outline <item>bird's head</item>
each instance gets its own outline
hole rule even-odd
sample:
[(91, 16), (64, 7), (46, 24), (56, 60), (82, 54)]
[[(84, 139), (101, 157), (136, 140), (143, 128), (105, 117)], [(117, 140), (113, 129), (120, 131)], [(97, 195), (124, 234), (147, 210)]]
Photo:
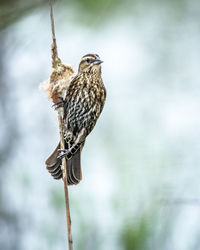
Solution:
[(88, 54), (84, 56), (83, 56), (79, 65), (79, 66), (78, 72), (80, 73), (87, 72), (91, 73), (89, 72), (94, 72), (101, 73), (101, 63), (103, 62), (97, 54)]

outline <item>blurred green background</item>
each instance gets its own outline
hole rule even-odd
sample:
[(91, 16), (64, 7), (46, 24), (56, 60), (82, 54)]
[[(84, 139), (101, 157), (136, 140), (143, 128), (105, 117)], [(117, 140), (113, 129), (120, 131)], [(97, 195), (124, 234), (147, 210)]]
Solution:
[[(74, 246), (76, 250), (200, 250), (200, 158), (199, 154), (200, 150), (200, 82), (199, 78), (200, 52), (200, 0), (123, 0), (58, 0), (53, 3), (59, 56), (64, 63), (70, 63), (76, 70), (81, 57), (88, 53), (98, 53), (103, 60), (102, 71), (104, 82), (108, 92), (106, 105), (97, 125), (89, 137), (82, 154), (83, 180), (80, 184), (69, 188)], [(66, 225), (63, 183), (52, 179), (45, 168), (44, 161), (57, 144), (59, 138), (57, 116), (46, 96), (37, 86), (50, 76), (51, 58), (50, 53), (51, 39), (48, 1), (40, 0), (0, 0), (0, 151), (0, 250), (67, 250)]]

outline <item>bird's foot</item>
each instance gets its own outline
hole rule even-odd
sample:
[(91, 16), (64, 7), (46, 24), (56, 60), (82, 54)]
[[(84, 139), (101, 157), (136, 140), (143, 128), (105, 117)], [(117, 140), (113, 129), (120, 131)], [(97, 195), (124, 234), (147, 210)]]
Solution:
[(57, 102), (52, 105), (52, 107), (56, 110), (62, 107), (63, 109), (64, 105), (64, 100), (60, 100), (62, 101)]
[(72, 154), (71, 150), (63, 149), (58, 149), (58, 152), (62, 152), (58, 155), (58, 157), (56, 158), (61, 159), (65, 157), (69, 160), (72, 158)]

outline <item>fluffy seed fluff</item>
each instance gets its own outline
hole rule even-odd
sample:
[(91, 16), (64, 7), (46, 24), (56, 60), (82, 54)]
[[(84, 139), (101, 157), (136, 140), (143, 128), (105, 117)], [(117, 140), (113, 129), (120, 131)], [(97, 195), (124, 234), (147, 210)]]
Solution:
[(49, 79), (40, 84), (40, 89), (47, 92), (48, 96), (49, 99), (54, 103), (55, 103), (59, 102), (61, 98), (65, 98), (67, 90), (71, 81), (74, 77), (74, 72), (73, 68), (69, 65), (68, 65), (60, 63), (59, 64), (56, 70), (54, 68)]

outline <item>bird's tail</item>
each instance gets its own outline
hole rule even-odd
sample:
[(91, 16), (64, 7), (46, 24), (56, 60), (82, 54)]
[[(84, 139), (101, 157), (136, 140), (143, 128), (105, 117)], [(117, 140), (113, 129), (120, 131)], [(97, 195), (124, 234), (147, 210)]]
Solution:
[[(67, 176), (67, 181), (68, 185), (71, 185), (78, 184), (82, 178), (81, 163), (81, 150), (79, 149), (73, 156), (70, 160), (67, 160), (66, 158)], [(49, 172), (53, 177), (55, 179), (61, 179), (62, 177), (62, 171), (61, 167), (62, 163), (61, 159), (59, 159), (57, 158), (59, 154), (58, 150), (60, 147), (60, 142), (54, 151), (46, 161), (45, 160), (46, 167)]]

